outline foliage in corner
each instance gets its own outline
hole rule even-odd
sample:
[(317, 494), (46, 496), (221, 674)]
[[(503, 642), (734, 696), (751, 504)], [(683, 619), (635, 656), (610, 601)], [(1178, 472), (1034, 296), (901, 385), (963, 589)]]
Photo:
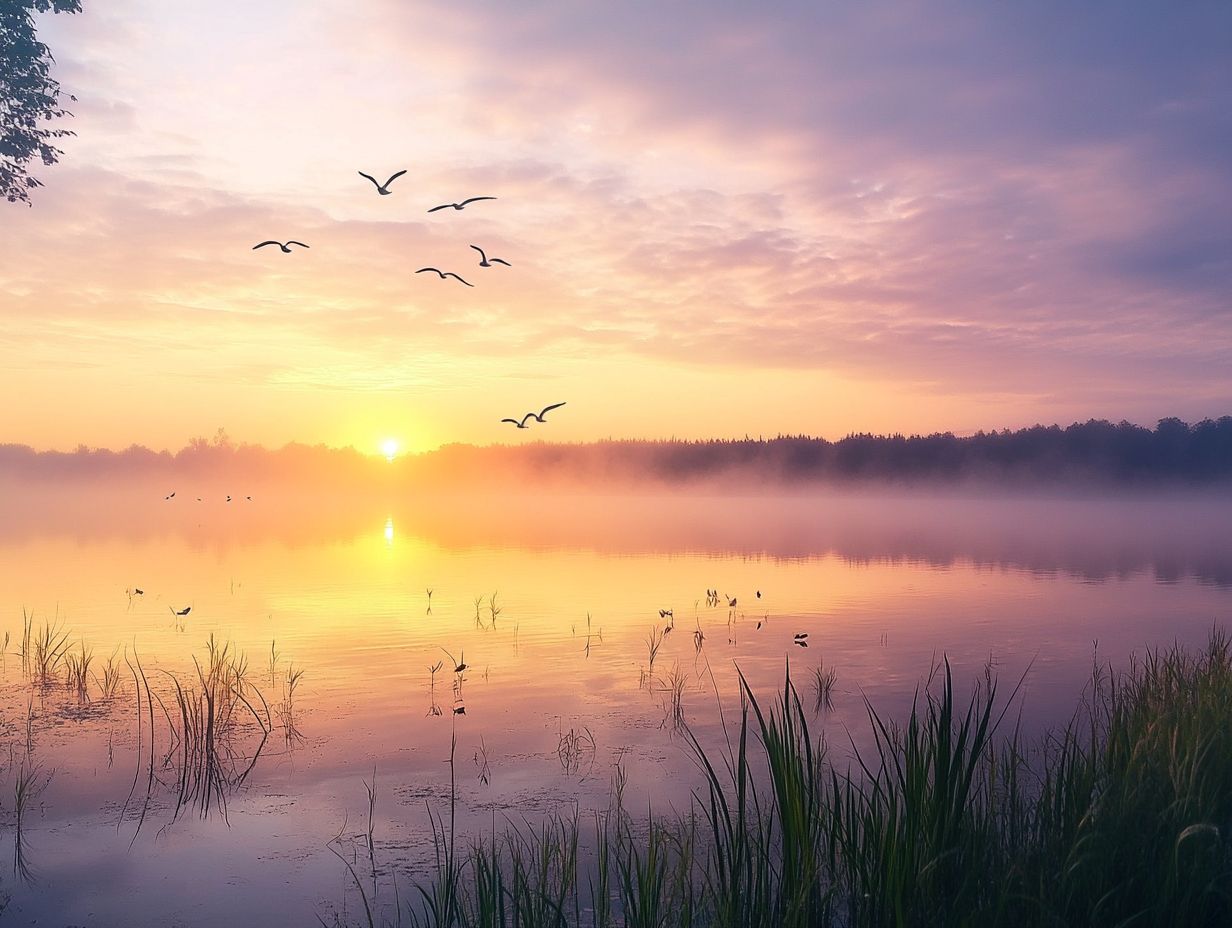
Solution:
[[(45, 126), (46, 122), (71, 114), (60, 105), (63, 95), (59, 82), (50, 76), (54, 59), (49, 48), (38, 40), (35, 19), (37, 13), (76, 13), (81, 11), (80, 0), (0, 0), (0, 190), (7, 201), (30, 203), (30, 191), (43, 184), (28, 171), (28, 164), (36, 157), (47, 167), (55, 163), (61, 153), (52, 140), (74, 134), (70, 130)], [(77, 99), (68, 94), (69, 101)]]

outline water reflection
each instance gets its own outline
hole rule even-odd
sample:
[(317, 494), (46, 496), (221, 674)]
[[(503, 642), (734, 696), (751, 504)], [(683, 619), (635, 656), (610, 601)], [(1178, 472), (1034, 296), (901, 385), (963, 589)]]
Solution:
[[(779, 689), (788, 662), (842, 768), (850, 740), (864, 737), (864, 698), (895, 716), (941, 654), (949, 657), (958, 679), (978, 680), (988, 662), (1015, 680), (1030, 666), (1023, 696), (1025, 728), (1065, 721), (1090, 671), (1093, 640), (1111, 662), (1153, 642), (1201, 641), (1232, 605), (1232, 503), (1226, 500), (922, 499), (908, 496), (744, 499), (555, 497), (544, 499), (303, 500), (263, 490), (246, 506), (153, 500), (134, 493), (84, 493), (7, 495), (0, 527), (0, 630), (16, 632), (0, 653), (0, 733), (15, 758), (35, 744), (43, 769), (57, 771), (38, 800), (37, 857), (44, 886), (72, 887), (61, 893), (12, 887), (20, 921), (139, 924), (313, 923), (320, 898), (340, 898), (336, 861), (324, 847), (343, 821), (363, 822), (364, 783), (381, 770), (378, 843), (391, 866), (431, 865), (427, 812), (450, 797), (452, 758), (466, 764), (457, 782), (459, 828), (483, 828), (510, 809), (530, 816), (573, 802), (601, 808), (619, 763), (631, 805), (686, 808), (697, 771), (680, 746), (685, 725), (707, 746), (722, 738), (717, 706), (738, 710), (737, 668), (759, 692)], [(23, 639), (23, 611), (65, 638), (61, 661), (42, 683), (7, 652), (35, 655)], [(83, 697), (68, 664), (93, 655)]]
[(175, 536), (193, 550), (218, 551), (273, 542), (296, 548), (352, 541), (382, 524), (385, 544), (392, 545), (397, 522), (403, 535), (452, 552), (485, 547), (526, 550), (569, 549), (625, 556), (689, 553), (753, 556), (787, 560), (835, 556), (851, 564), (921, 564), (940, 569), (962, 566), (1023, 570), (1047, 576), (1058, 572), (1097, 582), (1146, 572), (1163, 583), (1192, 577), (1224, 587), (1232, 586), (1232, 501), (1227, 495), (1072, 498), (993, 498), (890, 495), (715, 498), (683, 495), (634, 497), (548, 495), (531, 498), (443, 495), (401, 501), (393, 512), (388, 501), (360, 497), (313, 500), (266, 491), (252, 507), (174, 507), (132, 488), (56, 490), (3, 485), (0, 490), (8, 517), (0, 524), (0, 547), (42, 539), (115, 540), (131, 544)]

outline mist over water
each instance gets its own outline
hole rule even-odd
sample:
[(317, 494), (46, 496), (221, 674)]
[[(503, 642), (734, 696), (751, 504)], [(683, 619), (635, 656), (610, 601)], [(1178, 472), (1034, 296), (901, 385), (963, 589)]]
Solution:
[[(967, 688), (991, 661), (1008, 691), (1026, 673), (1019, 698), (1025, 730), (1066, 722), (1097, 658), (1118, 665), (1152, 644), (1199, 643), (1232, 614), (1232, 500), (1217, 494), (1063, 496), (866, 490), (859, 493), (590, 493), (363, 495), (224, 486), (35, 486), (9, 481), (0, 488), (0, 636), (11, 635), (0, 668), (0, 719), (6, 757), (31, 757), (48, 779), (22, 829), (30, 880), (5, 875), (11, 918), (55, 924), (303, 924), (356, 896), (343, 867), (324, 847), (343, 827), (346, 846), (366, 829), (366, 781), (376, 772), (375, 850), (383, 866), (425, 875), (432, 856), (427, 813), (448, 804), (450, 740), (455, 734), (459, 827), (471, 834), (553, 809), (603, 807), (617, 763), (630, 772), (629, 805), (685, 810), (698, 773), (670, 716), (671, 684), (683, 680), (683, 717), (708, 746), (721, 742), (717, 704), (735, 710), (737, 666), (760, 693), (779, 688), (787, 662), (807, 698), (809, 674), (819, 664), (838, 673), (832, 709), (816, 714), (837, 766), (868, 740), (864, 698), (892, 717), (905, 714), (917, 688), (944, 655)], [(212, 635), (247, 655), (250, 680), (277, 709), (290, 667), (305, 672), (294, 699), (295, 740), (274, 729), (246, 780), (226, 796), (226, 813), (176, 812), (175, 759), (165, 735), (160, 701), (174, 707), (172, 679), (189, 680)], [(34, 683), (18, 658), (24, 612), (68, 632), (69, 648), (92, 647), (97, 669), (112, 652), (139, 656), (154, 696), (155, 778), (147, 791), (141, 759), (150, 751), (148, 717), (139, 739), (133, 676), (114, 699), (80, 702), (62, 682)], [(250, 724), (235, 749), (246, 763), (258, 739)], [(647, 648), (652, 629), (662, 638), (651, 668)], [(16, 852), (11, 828), (2, 852)]]

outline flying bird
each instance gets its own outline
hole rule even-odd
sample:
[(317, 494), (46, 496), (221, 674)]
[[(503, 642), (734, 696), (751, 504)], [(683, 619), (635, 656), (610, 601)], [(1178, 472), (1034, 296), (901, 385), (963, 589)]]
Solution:
[(503, 259), (497, 258), (488, 259), (484, 250), (477, 246), (472, 244), (469, 247), (477, 251), (481, 257), (480, 267), (490, 267), (494, 264), (500, 264), (511, 267), (511, 264)]
[(143, 589), (138, 588), (134, 588), (133, 591), (134, 595), (143, 595), (144, 593)]
[(374, 177), (361, 171), (357, 172), (360, 176), (369, 180), (376, 187), (378, 194), (383, 196), (392, 194), (388, 188), (391, 183), (396, 179), (406, 173), (405, 169), (392, 174), (383, 184), (378, 183)]
[(469, 287), (475, 286), (466, 281), (454, 272), (443, 272), (434, 267), (426, 267), (418, 270), (414, 273), (435, 272), (443, 279), (448, 277), (452, 277)]
[(481, 196), (479, 197), (472, 197), (464, 200), (460, 203), (449, 203), (436, 206), (428, 210), (429, 213), (444, 209), (451, 207), (456, 210), (463, 210), (467, 204), (478, 201), (485, 200), (493, 200), (497, 197), (487, 196)]
[(532, 413), (528, 413), (528, 415), (533, 415), (538, 422), (545, 423), (544, 416), (550, 411), (566, 405), (565, 401), (560, 403), (552, 404), (542, 409), (540, 413), (536, 414)]
[(175, 497), (176, 494), (175, 491), (171, 491), (173, 492), (163, 498), (166, 500), (169, 500)]
[(298, 245), (304, 248), (311, 247), (299, 241), (290, 240), (285, 243), (273, 240), (267, 240), (255, 245), (252, 250), (256, 250), (267, 245), (278, 245), (283, 253), (292, 253), (289, 245)]
[(507, 422), (514, 424), (517, 428), (522, 429), (528, 428), (527, 421), (532, 418), (541, 423), (546, 423), (544, 416), (550, 411), (566, 405), (565, 401), (544, 407), (538, 414), (532, 411), (525, 414), (520, 421), (512, 418), (505, 418), (501, 420), (502, 423)]

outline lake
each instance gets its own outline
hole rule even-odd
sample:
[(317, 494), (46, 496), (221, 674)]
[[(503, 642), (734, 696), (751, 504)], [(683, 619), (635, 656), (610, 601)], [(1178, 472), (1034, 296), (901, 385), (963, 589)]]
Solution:
[[(447, 817), (455, 795), (458, 836), (485, 833), (547, 812), (605, 807), (619, 766), (629, 808), (686, 811), (700, 779), (681, 724), (715, 747), (739, 706), (738, 668), (757, 695), (771, 698), (789, 668), (841, 768), (870, 740), (865, 701), (898, 718), (943, 658), (967, 688), (991, 666), (1006, 695), (1021, 683), (1011, 713), (1031, 733), (1068, 721), (1097, 660), (1119, 667), (1150, 645), (1200, 644), (1232, 616), (1232, 500), (1179, 494), (1092, 498), (866, 491), (858, 494), (461, 497), (389, 500), (311, 496), (187, 486), (163, 490), (6, 486), (0, 495), (0, 715), (5, 917), (11, 924), (128, 926), (361, 923), (364, 915), (349, 862), (389, 915), (394, 874), (404, 900), (433, 864), (430, 815)], [(210, 640), (226, 679), (243, 681), (225, 734), (204, 769), (190, 748), (185, 717), (210, 674)], [(829, 705), (815, 698), (817, 668), (835, 672)]]

